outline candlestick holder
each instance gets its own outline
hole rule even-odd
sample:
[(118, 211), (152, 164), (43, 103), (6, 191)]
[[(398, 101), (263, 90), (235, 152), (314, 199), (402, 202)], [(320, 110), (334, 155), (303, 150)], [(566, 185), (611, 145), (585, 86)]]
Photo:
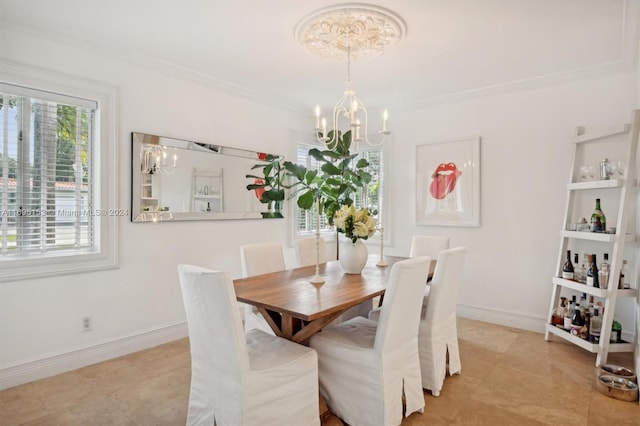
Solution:
[(383, 250), (384, 252), (384, 227), (380, 225), (379, 229), (380, 235), (380, 258), (376, 265), (380, 267), (384, 267), (388, 266), (388, 264), (384, 259)]

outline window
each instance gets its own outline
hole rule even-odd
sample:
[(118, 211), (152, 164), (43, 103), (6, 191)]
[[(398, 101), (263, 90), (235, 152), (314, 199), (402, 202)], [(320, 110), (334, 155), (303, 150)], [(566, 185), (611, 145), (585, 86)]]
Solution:
[(115, 187), (115, 175), (105, 163), (115, 158), (101, 139), (110, 132), (101, 127), (101, 123), (113, 121), (100, 107), (112, 104), (111, 96), (80, 97), (77, 93), (61, 94), (56, 89), (50, 91), (0, 82), (0, 271), (0, 281), (81, 271), (115, 266), (115, 217), (129, 214), (111, 207), (115, 197), (107, 189)]
[[(369, 162), (368, 172), (372, 174), (372, 180), (368, 186), (355, 194), (354, 200), (356, 208), (368, 207), (373, 211), (379, 212), (380, 208), (380, 196), (382, 188), (383, 164), (383, 151), (382, 147), (372, 149), (361, 150), (359, 154), (360, 158), (366, 158)], [(314, 211), (301, 209), (296, 206), (297, 224), (296, 234), (314, 233), (316, 229), (316, 216)], [(319, 167), (318, 162), (313, 158), (308, 155), (309, 149), (313, 148), (313, 145), (298, 143), (297, 148), (297, 163), (310, 169)], [(334, 228), (328, 222), (323, 214), (320, 218), (320, 228), (321, 232), (333, 232)]]

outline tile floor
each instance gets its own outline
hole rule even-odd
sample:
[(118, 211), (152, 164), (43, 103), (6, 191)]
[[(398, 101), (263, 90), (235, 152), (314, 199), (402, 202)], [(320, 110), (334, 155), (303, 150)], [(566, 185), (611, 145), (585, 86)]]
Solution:
[[(616, 400), (602, 395), (593, 389), (595, 355), (557, 339), (546, 343), (541, 334), (459, 318), (458, 322), (462, 369), (462, 374), (447, 378), (440, 396), (435, 398), (425, 391), (425, 414), (414, 414), (404, 420), (403, 425), (572, 425), (640, 425), (640, 404)], [(0, 392), (0, 426), (145, 425), (185, 425), (190, 378), (189, 340), (183, 339), (171, 343)], [(612, 354), (607, 361), (633, 368), (631, 354)], [(323, 426), (338, 424), (334, 419), (328, 419)]]

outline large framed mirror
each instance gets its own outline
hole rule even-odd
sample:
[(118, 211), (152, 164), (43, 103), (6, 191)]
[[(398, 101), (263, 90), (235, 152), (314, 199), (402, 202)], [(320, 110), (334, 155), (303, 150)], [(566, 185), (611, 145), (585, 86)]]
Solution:
[(254, 166), (265, 163), (266, 154), (252, 151), (143, 133), (132, 132), (132, 181), (131, 221), (136, 222), (242, 219), (259, 219), (265, 216), (266, 205), (260, 202), (260, 191), (249, 191), (246, 186), (254, 182), (245, 175), (255, 174)]

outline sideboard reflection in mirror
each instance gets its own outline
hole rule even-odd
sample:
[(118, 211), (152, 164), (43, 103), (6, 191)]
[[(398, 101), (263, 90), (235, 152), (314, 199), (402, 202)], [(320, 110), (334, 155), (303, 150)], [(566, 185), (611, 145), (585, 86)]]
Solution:
[(251, 169), (256, 165), (264, 163), (265, 153), (142, 133), (132, 132), (132, 222), (235, 219), (260, 219), (267, 207), (258, 200), (258, 191), (250, 191), (246, 190), (246, 185), (254, 182), (245, 176), (256, 173)]

